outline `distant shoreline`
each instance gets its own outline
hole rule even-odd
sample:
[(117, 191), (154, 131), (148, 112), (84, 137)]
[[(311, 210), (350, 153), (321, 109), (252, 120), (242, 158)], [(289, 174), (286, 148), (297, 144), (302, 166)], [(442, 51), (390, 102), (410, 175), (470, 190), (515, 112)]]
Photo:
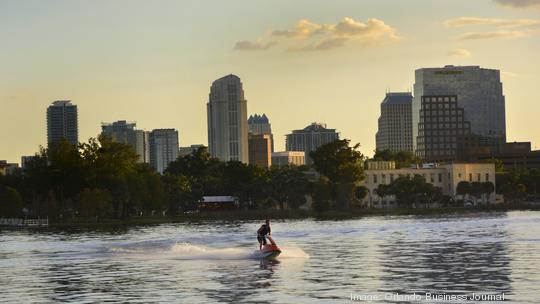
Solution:
[[(494, 205), (465, 208), (461, 207), (433, 208), (396, 208), (380, 209), (376, 208), (364, 209), (354, 209), (343, 211), (329, 211), (321, 213), (307, 210), (247, 210), (204, 212), (191, 214), (185, 214), (174, 216), (154, 216), (134, 217), (123, 219), (108, 219), (82, 218), (58, 220), (51, 220), (48, 228), (34, 228), (37, 229), (44, 229), (97, 228), (106, 228), (140, 226), (157, 225), (171, 223), (195, 223), (205, 221), (243, 221), (262, 220), (268, 218), (275, 220), (298, 219), (337, 220), (344, 220), (355, 219), (374, 216), (399, 216), (416, 215), (421, 216), (438, 215), (469, 214), (491, 212), (522, 211), (540, 211), (540, 204), (522, 204), (515, 205)], [(6, 228), (10, 227), (0, 227), (0, 229)]]

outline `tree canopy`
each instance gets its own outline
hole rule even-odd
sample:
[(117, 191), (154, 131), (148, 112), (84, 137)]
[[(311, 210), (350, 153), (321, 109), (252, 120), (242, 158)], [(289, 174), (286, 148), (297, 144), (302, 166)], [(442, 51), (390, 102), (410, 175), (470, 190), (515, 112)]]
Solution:
[(350, 141), (346, 139), (334, 141), (321, 146), (316, 150), (310, 153), (313, 163), (313, 167), (321, 174), (327, 177), (333, 189), (334, 199), (336, 203), (336, 207), (340, 209), (345, 209), (351, 206), (356, 199), (355, 192), (357, 186), (365, 177), (363, 167), (363, 163), (365, 159), (361, 152), (358, 151), (359, 144), (350, 147)]
[(396, 165), (396, 168), (404, 168), (409, 167), (414, 164), (420, 164), (422, 160), (417, 157), (411, 152), (405, 151), (394, 152), (388, 149), (383, 150), (376, 150), (374, 155), (373, 160), (380, 161), (394, 161)]

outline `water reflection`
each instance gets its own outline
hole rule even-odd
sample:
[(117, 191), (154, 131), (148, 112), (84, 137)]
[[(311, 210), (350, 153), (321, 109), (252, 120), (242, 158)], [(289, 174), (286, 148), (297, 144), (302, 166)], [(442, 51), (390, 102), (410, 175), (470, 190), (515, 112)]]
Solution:
[[(453, 294), (468, 294), (475, 291), (505, 293), (510, 295), (511, 302), (536, 303), (540, 290), (540, 212), (478, 214), (474, 216), (373, 218), (347, 221), (282, 221), (275, 225), (275, 236), (284, 252), (278, 261), (262, 261), (250, 259), (249, 254), (256, 245), (252, 235), (259, 222), (176, 224), (131, 228), (118, 231), (37, 232), (33, 231), (6, 231), (0, 234), (0, 301), (8, 303), (57, 302), (103, 302), (242, 303), (307, 303), (312, 302), (347, 303), (351, 293), (410, 293), (414, 291)], [(310, 258), (300, 255), (294, 257), (294, 250), (309, 254)], [(186, 242), (193, 246), (177, 246)]]
[(469, 294), (473, 291), (510, 294), (512, 290), (511, 270), (508, 243), (509, 237), (504, 224), (491, 227), (483, 225), (478, 227), (468, 224), (462, 228), (459, 222), (453, 222), (444, 229), (418, 235), (405, 234), (396, 232), (385, 243), (380, 245), (381, 265), (383, 272), (384, 285), (378, 291), (408, 294), (415, 292), (423, 292), (454, 294)]
[[(235, 303), (253, 302), (256, 298), (260, 297), (262, 293), (267, 293), (272, 286), (272, 279), (275, 272), (279, 266), (279, 262), (275, 261), (262, 261), (260, 262), (254, 261), (250, 263), (237, 263), (225, 265), (218, 265), (210, 271), (212, 273), (211, 278), (214, 284), (210, 284), (209, 288), (200, 286), (197, 289), (209, 298), (220, 302)], [(272, 301), (258, 299), (257, 303), (272, 303)]]

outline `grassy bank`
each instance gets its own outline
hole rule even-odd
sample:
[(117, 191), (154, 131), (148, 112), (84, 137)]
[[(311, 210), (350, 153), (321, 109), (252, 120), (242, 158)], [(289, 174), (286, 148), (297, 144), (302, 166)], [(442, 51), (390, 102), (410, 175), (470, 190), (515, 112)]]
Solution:
[(482, 212), (502, 212), (516, 210), (540, 210), (540, 206), (522, 204), (518, 205), (499, 205), (481, 206), (469, 208), (458, 208), (454, 207), (442, 208), (404, 208), (382, 209), (373, 208), (369, 209), (353, 209), (345, 211), (329, 211), (321, 213), (305, 210), (246, 210), (211, 212), (204, 212), (192, 214), (185, 214), (174, 216), (133, 217), (124, 219), (100, 219), (96, 221), (96, 218), (86, 219), (79, 218), (51, 221), (50, 227), (57, 228), (73, 228), (82, 227), (95, 228), (104, 227), (102, 228), (154, 225), (165, 223), (169, 223), (184, 222), (182, 223), (209, 221), (239, 221), (262, 220), (269, 218), (276, 220), (283, 219), (302, 219), (311, 218), (319, 220), (341, 220), (352, 219), (370, 216), (405, 216), (409, 215), (426, 216), (440, 215), (443, 216), (455, 214), (472, 214)]

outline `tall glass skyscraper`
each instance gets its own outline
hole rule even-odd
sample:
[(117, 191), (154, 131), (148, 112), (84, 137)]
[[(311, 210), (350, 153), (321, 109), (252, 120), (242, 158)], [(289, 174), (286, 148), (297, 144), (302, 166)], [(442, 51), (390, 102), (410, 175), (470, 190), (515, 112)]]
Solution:
[(162, 173), (165, 171), (169, 164), (177, 159), (178, 155), (179, 142), (178, 135), (178, 131), (174, 129), (155, 129), (150, 132), (149, 137), (150, 164), (157, 172)]
[(411, 106), (413, 97), (411, 92), (388, 92), (381, 104), (381, 114), (378, 120), (378, 130), (376, 134), (376, 150), (390, 150), (394, 152), (398, 152), (402, 151), (413, 152), (412, 137)]
[[(503, 146), (506, 141), (505, 108), (505, 98), (503, 93), (499, 70), (481, 68), (477, 66), (446, 66), (442, 68), (423, 68), (415, 71), (414, 97), (412, 107), (412, 123), (414, 147), (418, 156), (436, 155), (427, 150), (456, 149), (461, 144), (439, 139), (463, 130), (462, 125), (457, 120), (461, 118), (463, 122), (467, 122), (467, 137), (474, 140), (473, 147), (482, 145), (488, 148), (493, 152), (498, 152)], [(418, 143), (418, 138), (427, 136), (432, 139)], [(434, 134), (419, 133), (422, 129)], [(432, 105), (434, 100), (443, 102)], [(421, 120), (421, 113), (425, 116), (426, 120)], [(467, 148), (462, 146), (461, 150), (466, 152)], [(429, 105), (422, 104), (429, 101)], [(463, 113), (458, 115), (457, 111)], [(445, 155), (449, 155), (446, 151)]]
[(102, 134), (107, 136), (111, 138), (116, 142), (131, 145), (139, 156), (139, 163), (149, 163), (149, 151), (148, 132), (146, 131), (136, 129), (136, 122), (128, 122), (124, 120), (120, 120), (112, 123), (102, 123)]
[(53, 144), (64, 139), (74, 145), (78, 145), (78, 114), (76, 105), (72, 104), (70, 100), (59, 100), (53, 102), (47, 109), (47, 138), (49, 147)]
[(305, 163), (310, 166), (313, 162), (310, 156), (309, 157), (310, 152), (314, 151), (321, 146), (339, 139), (339, 133), (334, 129), (328, 129), (325, 124), (314, 122), (303, 129), (297, 130), (293, 130), (292, 133), (286, 135), (286, 151), (301, 151), (305, 152)]
[(209, 151), (212, 156), (224, 161), (229, 161), (231, 160), (249, 163), (248, 139), (247, 112), (247, 102), (244, 97), (244, 93), (241, 81), (239, 77), (231, 74), (221, 78), (213, 82), (211, 88), (207, 105), (208, 135)]

